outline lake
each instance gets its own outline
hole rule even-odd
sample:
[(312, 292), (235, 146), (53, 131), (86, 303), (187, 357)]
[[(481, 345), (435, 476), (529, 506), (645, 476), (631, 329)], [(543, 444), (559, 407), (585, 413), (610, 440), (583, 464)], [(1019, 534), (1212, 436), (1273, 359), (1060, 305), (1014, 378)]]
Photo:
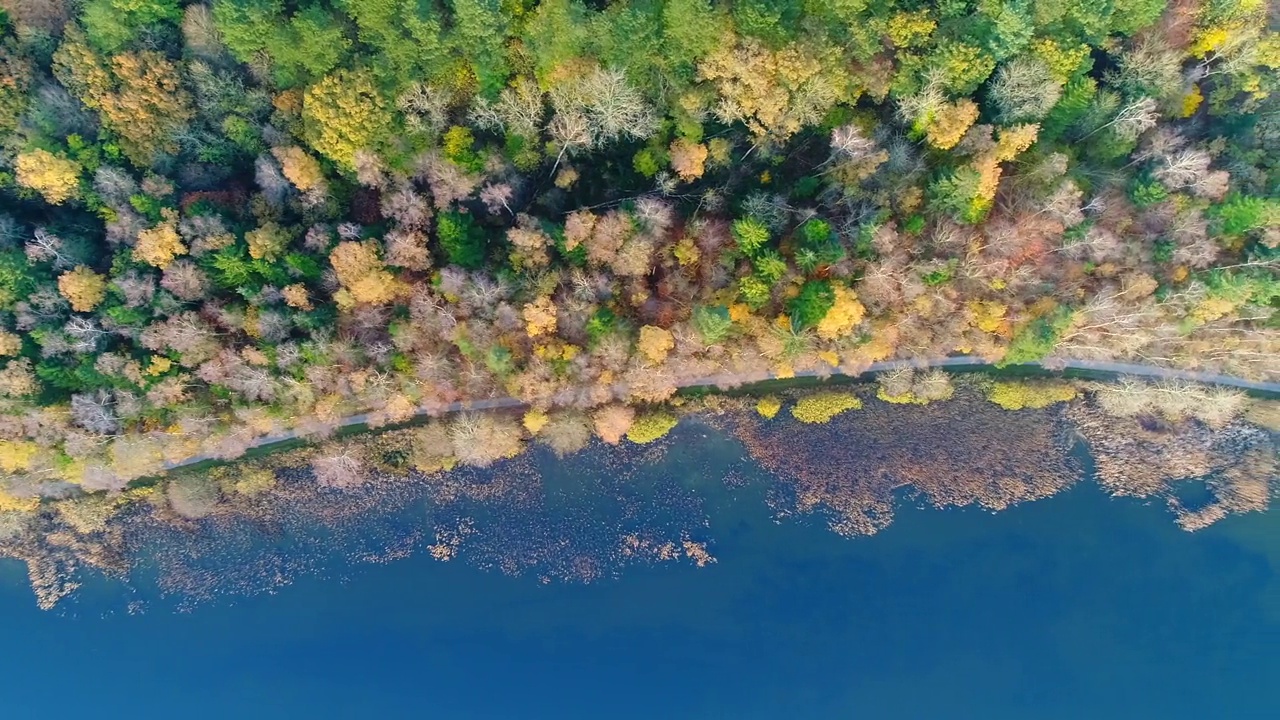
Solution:
[[(278, 528), (253, 540), (277, 555), (309, 554), (272, 593), (219, 594), (195, 603), (157, 580), (173, 560), (144, 561), (127, 589), (115, 580), (93, 579), (52, 611), (38, 611), (20, 564), (0, 561), (0, 630), (5, 638), (4, 717), (256, 718), (261, 717), (583, 718), (1274, 718), (1280, 711), (1280, 517), (1273, 512), (1233, 516), (1195, 533), (1181, 531), (1162, 502), (1110, 496), (1092, 482), (1075, 483), (1050, 497), (993, 514), (976, 506), (938, 510), (899, 490), (893, 521), (871, 536), (841, 537), (822, 516), (788, 511), (795, 505), (739, 443), (715, 428), (685, 422), (666, 447), (628, 460), (598, 446), (563, 461), (536, 452), (519, 472), (539, 474), (537, 499), (450, 512), (411, 493), (339, 531)], [(649, 552), (664, 536), (677, 547), (687, 538), (696, 549), (672, 560), (628, 562), (615, 539), (618, 532)], [(233, 574), (252, 550), (244, 539), (226, 557), (173, 547), (208, 572)], [(435, 560), (427, 546), (441, 546), (439, 530), (465, 516), (472, 519), (450, 562)], [(387, 551), (370, 563), (369, 538)], [(1093, 473), (1086, 459), (1075, 472)]]

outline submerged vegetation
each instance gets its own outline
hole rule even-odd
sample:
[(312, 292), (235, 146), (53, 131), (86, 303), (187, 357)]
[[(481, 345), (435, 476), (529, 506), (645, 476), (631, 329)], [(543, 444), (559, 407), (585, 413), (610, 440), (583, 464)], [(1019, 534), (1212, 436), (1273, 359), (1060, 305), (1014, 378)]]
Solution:
[[(161, 590), (187, 596), (268, 590), (338, 553), (359, 561), (385, 562), (415, 551), (545, 580), (593, 581), (638, 562), (686, 561), (701, 567), (714, 562), (715, 528), (708, 525), (708, 503), (751, 484), (779, 518), (815, 514), (842, 536), (871, 535), (888, 526), (905, 500), (937, 506), (976, 506), (994, 511), (1057, 494), (1087, 476), (1079, 444), (1088, 450), (1097, 483), (1109, 494), (1162, 500), (1185, 530), (1197, 530), (1235, 513), (1265, 510), (1280, 486), (1276, 433), (1280, 428), (1280, 401), (1250, 399), (1238, 392), (1177, 383), (1005, 380), (929, 373), (908, 383), (898, 376), (841, 391), (791, 392), (760, 398), (725, 395), (681, 398), (667, 409), (636, 414), (628, 405), (607, 404), (590, 415), (574, 409), (464, 413), (415, 426), (343, 438), (224, 466), (179, 471), (160, 483), (112, 494), (82, 494), (42, 502), (0, 494), (0, 554), (27, 561), (39, 602), (47, 608), (74, 591), (85, 570), (95, 569), (129, 582), (135, 568), (159, 566)], [(882, 401), (886, 386), (912, 386), (947, 387), (944, 400)]]
[[(466, 414), (417, 444), (413, 455), (482, 466), (514, 454), (524, 433), (570, 454), (594, 432), (608, 442), (659, 439), (672, 422), (660, 405), (693, 380), (728, 385), (800, 373), (854, 373), (879, 360), (973, 354), (1002, 364), (1053, 358), (1124, 359), (1270, 379), (1280, 377), (1276, 266), (1280, 232), (1276, 82), (1280, 44), (1257, 0), (1119, 0), (1105, 4), (977, 2), (431, 0), (427, 2), (223, 0), (0, 0), (0, 494), (7, 509), (90, 492), (124, 493), (133, 482), (199, 457), (233, 458), (275, 433), (322, 439), (354, 415), (381, 427), (476, 400), (512, 397), (536, 411), (522, 419)], [(912, 406), (945, 398), (950, 388), (935, 372), (883, 377), (879, 398)], [(831, 395), (796, 407), (796, 418), (822, 420), (857, 404)], [(317, 470), (324, 484), (352, 483), (352, 462), (337, 457)], [(1049, 400), (999, 386), (991, 392), (1009, 407), (1036, 407)], [(193, 507), (212, 490), (192, 486), (173, 492)]]

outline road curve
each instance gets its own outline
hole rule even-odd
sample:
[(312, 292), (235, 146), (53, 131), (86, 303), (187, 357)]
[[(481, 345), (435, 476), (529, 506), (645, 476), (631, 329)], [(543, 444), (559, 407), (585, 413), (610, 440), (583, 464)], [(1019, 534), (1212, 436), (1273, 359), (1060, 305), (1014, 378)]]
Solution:
[[(1280, 383), (1256, 381), (1215, 373), (1109, 361), (1075, 360), (1056, 360), (1049, 363), (1052, 369), (1039, 362), (1022, 363), (1015, 366), (1042, 369), (1052, 372), (1060, 370), (1078, 370), (1103, 373), (1118, 376), (1126, 375), (1161, 380), (1181, 380), (1270, 393), (1280, 394)], [(921, 369), (955, 367), (981, 368), (994, 366), (982, 358), (971, 356), (950, 356), (931, 359), (899, 359), (873, 363), (861, 373), (853, 376), (809, 370), (796, 372), (796, 377), (829, 377), (854, 378), (907, 368)], [(435, 406), (430, 412), (438, 415), (470, 410), (512, 409), (525, 406), (524, 402), (515, 398), (503, 397), (451, 403), (443, 407)], [(245, 452), (303, 438), (296, 430), (258, 437)], [(759, 380), (753, 379), (735, 382), (733, 376), (713, 376), (682, 383), (678, 388), (725, 385), (749, 385)], [(169, 471), (222, 459), (209, 455), (199, 455), (179, 462), (165, 465), (164, 470)], [(338, 422), (337, 429), (367, 424), (372, 416), (369, 412), (345, 417)], [(425, 407), (413, 414), (415, 419), (431, 414)]]

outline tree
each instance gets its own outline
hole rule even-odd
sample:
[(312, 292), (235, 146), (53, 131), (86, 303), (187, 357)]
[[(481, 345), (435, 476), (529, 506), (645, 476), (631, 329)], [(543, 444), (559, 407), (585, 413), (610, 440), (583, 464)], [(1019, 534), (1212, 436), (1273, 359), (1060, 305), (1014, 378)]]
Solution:
[(342, 288), (335, 297), (340, 306), (351, 306), (358, 303), (385, 304), (402, 295), (406, 289), (384, 266), (378, 254), (376, 242), (370, 241), (360, 242), (346, 241), (338, 244), (330, 254), (330, 263)]
[(79, 163), (55, 155), (42, 149), (36, 149), (29, 152), (19, 154), (15, 161), (15, 178), (20, 185), (36, 191), (49, 203), (57, 205), (77, 196), (79, 177), (82, 167)]
[(866, 310), (854, 292), (842, 286), (836, 285), (833, 288), (833, 300), (829, 308), (817, 325), (817, 331), (820, 338), (827, 340), (837, 340), (850, 334), (855, 327), (862, 322)]
[(674, 348), (674, 338), (670, 332), (662, 328), (650, 325), (646, 325), (640, 328), (638, 347), (641, 354), (653, 365), (659, 365), (664, 362), (670, 350)]
[(698, 64), (698, 78), (713, 83), (719, 97), (714, 114), (724, 123), (743, 122), (758, 139), (785, 140), (805, 126), (816, 124), (833, 105), (850, 97), (850, 88), (846, 77), (834, 60), (834, 49), (790, 44), (777, 51), (769, 50), (753, 38), (740, 38), (734, 43), (725, 43)]
[(353, 170), (356, 150), (377, 150), (390, 135), (390, 112), (387, 102), (367, 71), (340, 70), (327, 76), (307, 89), (304, 96), (302, 114), (306, 136), (312, 147), (342, 167)]
[(134, 257), (141, 261), (161, 269), (168, 267), (179, 255), (186, 254), (187, 248), (182, 242), (173, 222), (166, 222), (151, 228), (140, 232), (134, 250)]
[(989, 96), (997, 109), (1000, 122), (1007, 123), (1034, 121), (1044, 118), (1062, 96), (1062, 87), (1047, 64), (1038, 58), (1022, 55), (1000, 66), (988, 90)]
[(272, 148), (272, 153), (279, 163), (284, 176), (300, 191), (304, 193), (323, 188), (325, 184), (324, 175), (319, 163), (302, 149), (296, 146)]
[(54, 57), (54, 73), (86, 106), (99, 112), (105, 125), (119, 136), (121, 148), (130, 159), (142, 166), (150, 166), (160, 153), (177, 152), (176, 136), (194, 116), (189, 93), (183, 88), (178, 68), (159, 53), (152, 51), (128, 52), (115, 55), (106, 61), (87, 46), (82, 32), (72, 26)]
[(706, 146), (700, 143), (691, 142), (683, 137), (673, 142), (670, 147), (670, 155), (672, 168), (682, 180), (689, 182), (700, 178), (705, 171), (705, 164), (708, 154), (708, 150)]
[(106, 295), (107, 283), (105, 277), (82, 265), (69, 272), (62, 274), (58, 279), (58, 287), (60, 294), (68, 300), (75, 312), (91, 312), (102, 302)]
[(437, 237), (448, 261), (452, 264), (471, 269), (479, 269), (484, 263), (486, 245), (483, 230), (476, 226), (470, 215), (454, 211), (441, 213), (437, 222)]
[(631, 426), (635, 419), (635, 409), (629, 406), (618, 404), (610, 404), (597, 409), (592, 416), (595, 432), (604, 442), (613, 445), (618, 444)]

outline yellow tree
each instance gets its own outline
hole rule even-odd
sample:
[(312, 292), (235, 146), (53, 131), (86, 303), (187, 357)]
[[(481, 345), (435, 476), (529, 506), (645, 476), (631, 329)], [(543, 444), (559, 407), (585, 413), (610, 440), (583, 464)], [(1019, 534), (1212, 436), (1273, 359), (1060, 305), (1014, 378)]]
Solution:
[(81, 312), (90, 312), (101, 303), (105, 297), (107, 285), (105, 277), (82, 265), (58, 277), (58, 286), (60, 294), (69, 301), (74, 311)]
[(19, 185), (36, 191), (49, 203), (57, 205), (76, 196), (78, 187), (79, 177), (82, 167), (74, 161), (59, 157), (41, 148), (17, 155), (15, 163), (15, 178)]
[(176, 230), (176, 223), (172, 220), (139, 233), (138, 240), (134, 248), (134, 258), (161, 269), (168, 267), (177, 256), (185, 254), (187, 250)]
[(378, 254), (376, 242), (371, 241), (359, 242), (347, 241), (339, 244), (330, 255), (330, 262), (342, 287), (334, 296), (340, 307), (349, 308), (358, 303), (385, 304), (402, 295), (407, 288), (386, 269)]
[(280, 163), (282, 171), (286, 178), (297, 187), (299, 191), (306, 193), (324, 187), (324, 175), (319, 163), (301, 148), (296, 146), (272, 148), (272, 153)]
[(652, 364), (657, 365), (664, 362), (670, 350), (674, 348), (674, 339), (672, 333), (658, 326), (645, 325), (640, 330), (638, 348), (645, 358)]
[(725, 123), (742, 122), (758, 137), (781, 141), (808, 125), (816, 124), (836, 102), (852, 100), (855, 95), (847, 74), (839, 63), (839, 53), (835, 49), (790, 44), (778, 50), (770, 50), (754, 39), (744, 38), (732, 43), (725, 43), (698, 66), (698, 78), (713, 83), (720, 98), (714, 113)]
[(153, 51), (127, 52), (104, 59), (89, 47), (81, 30), (70, 25), (62, 44), (54, 55), (54, 74), (87, 106), (100, 112), (105, 125), (119, 137), (119, 146), (129, 158), (140, 165), (150, 165), (160, 152), (174, 152), (178, 149), (175, 137), (194, 116), (191, 98), (182, 85), (179, 69), (161, 54)]
[(348, 169), (353, 169), (356, 151), (376, 149), (390, 133), (391, 110), (369, 72), (341, 70), (326, 77), (305, 91), (302, 111), (306, 137), (313, 148), (330, 159)]

